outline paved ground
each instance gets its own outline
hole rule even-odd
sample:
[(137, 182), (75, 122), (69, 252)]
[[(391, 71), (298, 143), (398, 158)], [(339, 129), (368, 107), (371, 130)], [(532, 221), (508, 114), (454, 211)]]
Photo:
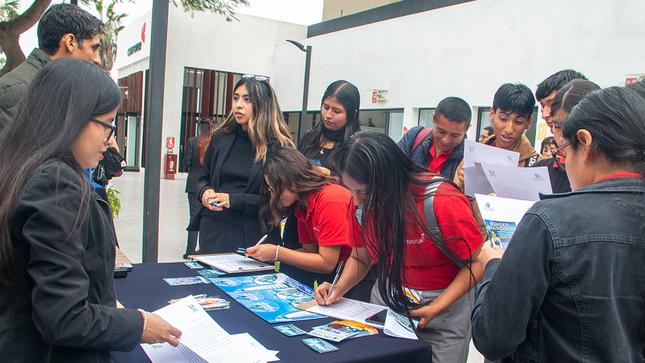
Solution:
[[(160, 213), (158, 262), (172, 262), (183, 261), (182, 257), (185, 252), (187, 233), (185, 229), (189, 221), (189, 209), (187, 195), (185, 191), (185, 184), (187, 173), (178, 173), (174, 180), (161, 179), (160, 190)], [(122, 250), (129, 259), (136, 263), (141, 262), (142, 258), (143, 199), (144, 171), (140, 172), (125, 172), (123, 176), (112, 179), (111, 183), (115, 189), (122, 193), (120, 197), (122, 209), (119, 216), (115, 221), (116, 233)], [(483, 357), (475, 349), (471, 342), (468, 363), (483, 363)]]

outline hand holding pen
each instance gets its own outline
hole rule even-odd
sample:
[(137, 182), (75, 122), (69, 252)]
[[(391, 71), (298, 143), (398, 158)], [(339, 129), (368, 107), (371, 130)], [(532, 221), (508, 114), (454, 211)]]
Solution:
[(275, 255), (275, 251), (278, 246), (272, 245), (267, 245), (259, 246), (268, 238), (268, 234), (266, 234), (252, 247), (246, 249), (246, 257), (252, 257), (256, 259), (264, 262), (268, 262), (273, 261)]
[(332, 284), (326, 282), (319, 286), (315, 291), (315, 295), (318, 305), (326, 306), (339, 301), (342, 297), (342, 293), (338, 293), (334, 294), (334, 289), (339, 278), (341, 274), (342, 268), (344, 264), (344, 261), (341, 261), (338, 266), (336, 270), (336, 274)]

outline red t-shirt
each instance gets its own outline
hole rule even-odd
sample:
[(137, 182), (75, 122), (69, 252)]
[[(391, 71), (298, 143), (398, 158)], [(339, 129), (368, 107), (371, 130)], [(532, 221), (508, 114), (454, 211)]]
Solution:
[(429, 159), (428, 168), (429, 169), (439, 174), (441, 173), (441, 169), (444, 163), (448, 158), (454, 149), (447, 152), (440, 154), (437, 158), (435, 155), (435, 148), (433, 144), (429, 149), (429, 153), (430, 155)]
[(338, 261), (346, 261), (351, 253), (352, 247), (349, 245), (347, 232), (348, 228), (348, 220), (345, 214), (349, 207), (351, 196), (347, 189), (337, 184), (330, 184), (323, 186), (321, 191), (309, 193), (309, 202), (306, 214), (303, 210), (297, 208), (294, 213), (298, 221), (298, 229), (299, 241), (302, 245), (315, 243), (319, 246), (332, 246), (341, 245), (341, 249)]
[[(442, 183), (435, 194), (433, 204), (436, 221), (446, 246), (462, 259), (470, 257), (482, 244), (482, 237), (472, 213), (468, 199), (450, 183)], [(445, 288), (453, 281), (460, 269), (450, 258), (443, 254), (431, 239), (427, 238), (419, 228), (408, 227), (404, 263), (404, 279), (406, 287), (422, 290), (432, 290)], [(358, 247), (363, 246), (357, 220), (353, 218), (353, 227), (349, 231), (352, 245)], [(418, 197), (417, 202), (420, 218), (425, 222), (424, 203), (423, 197)], [(377, 252), (368, 248), (372, 258), (376, 260)], [(367, 228), (366, 233), (366, 238), (374, 239)], [(355, 215), (356, 207), (352, 206), (351, 216)], [(432, 174), (426, 173), (423, 177), (432, 177)], [(411, 214), (408, 220), (415, 221)], [(352, 230), (358, 232), (352, 234)]]

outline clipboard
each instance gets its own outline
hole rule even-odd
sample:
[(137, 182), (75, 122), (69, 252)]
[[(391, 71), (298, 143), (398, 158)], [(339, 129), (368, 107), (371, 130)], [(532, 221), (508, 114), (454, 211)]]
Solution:
[(224, 254), (201, 255), (192, 256), (193, 259), (200, 262), (230, 274), (238, 273), (273, 270), (275, 265), (270, 265), (257, 260), (240, 255), (236, 253), (222, 253)]

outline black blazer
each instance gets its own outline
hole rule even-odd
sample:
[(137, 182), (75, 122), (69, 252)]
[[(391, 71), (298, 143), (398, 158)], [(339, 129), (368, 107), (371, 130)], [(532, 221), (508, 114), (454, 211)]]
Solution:
[[(15, 286), (0, 285), (0, 362), (111, 362), (109, 350), (131, 351), (139, 344), (143, 327), (143, 316), (135, 309), (117, 309), (113, 276), (116, 238), (108, 204), (97, 195), (84, 178), (63, 162), (54, 160), (41, 165), (26, 186), (13, 212), (11, 243), (13, 244), (16, 276)], [(79, 197), (84, 188), (90, 192), (89, 200), (83, 201)]]
[[(252, 246), (263, 236), (258, 217), (260, 202), (259, 192), (264, 182), (263, 173), (263, 161), (257, 161), (252, 166), (251, 171), (244, 193), (229, 193), (230, 212), (238, 212), (234, 215), (228, 214), (232, 217), (242, 217), (245, 230), (246, 246)], [(227, 158), (237, 159), (237, 155), (228, 155), (237, 137), (237, 132), (228, 134), (218, 129), (213, 135), (205, 154), (200, 176), (196, 184), (197, 195), (200, 202), (205, 191), (212, 188), (215, 192), (219, 192), (222, 166)], [(212, 214), (217, 219), (221, 219), (226, 215), (221, 212), (214, 212), (201, 205), (200, 209), (188, 226), (187, 231), (198, 231), (201, 218), (204, 214)], [(276, 227), (275, 231), (280, 231)], [(279, 240), (279, 232), (277, 235)]]

